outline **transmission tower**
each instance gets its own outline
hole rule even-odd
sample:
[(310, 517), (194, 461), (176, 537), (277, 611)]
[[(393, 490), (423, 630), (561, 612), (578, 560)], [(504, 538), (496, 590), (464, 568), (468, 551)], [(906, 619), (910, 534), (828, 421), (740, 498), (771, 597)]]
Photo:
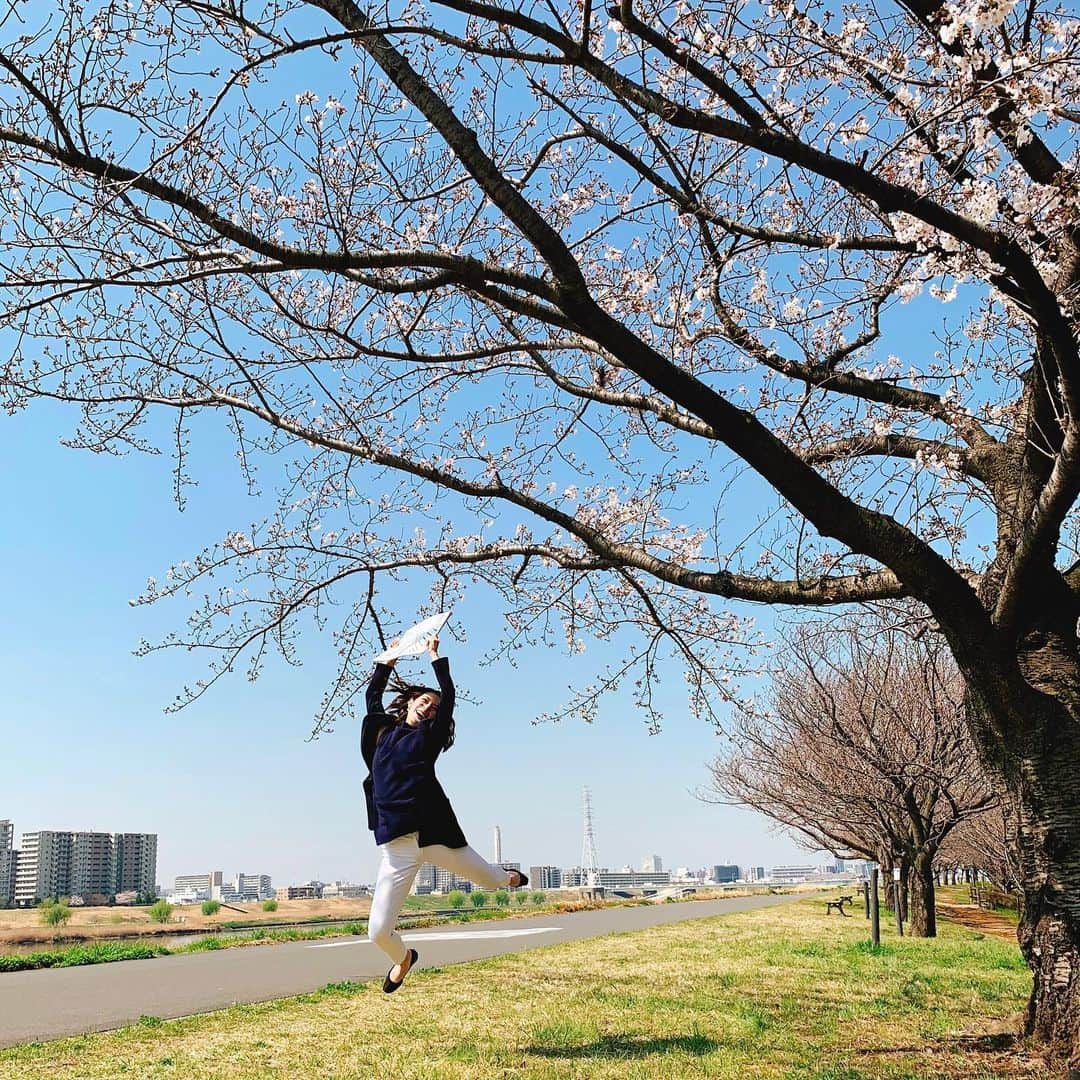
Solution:
[(583, 789), (584, 807), (584, 824), (582, 858), (582, 875), (584, 884), (591, 888), (595, 888), (599, 883), (599, 863), (593, 829), (592, 808), (590, 792), (587, 786)]

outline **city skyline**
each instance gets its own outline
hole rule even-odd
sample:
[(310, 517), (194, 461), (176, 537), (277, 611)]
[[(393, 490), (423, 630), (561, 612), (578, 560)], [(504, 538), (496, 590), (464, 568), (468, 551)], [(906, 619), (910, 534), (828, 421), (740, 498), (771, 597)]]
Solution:
[[(661, 853), (658, 857), (663, 871), (673, 873), (683, 866), (693, 872), (732, 862), (741, 867), (811, 863), (825, 854), (791, 846), (777, 849), (777, 855), (771, 860), (760, 857), (760, 850), (747, 849), (750, 853), (742, 859), (714, 858), (696, 862), (673, 858)], [(256, 860), (216, 859), (206, 867), (188, 865), (167, 871), (161, 862), (161, 852), (168, 844), (162, 842), (161, 834), (155, 834), (158, 840), (157, 851), (158, 865), (156, 885), (167, 889), (179, 878), (209, 874), (221, 867), (229, 867), (226, 878), (238, 875), (251, 876), (252, 867), (260, 873), (268, 867), (261, 861), (256, 867)], [(0, 824), (10, 825), (11, 846), (19, 851), (22, 836), (44, 832), (92, 835), (110, 835), (106, 830), (45, 827), (23, 830), (14, 816), (0, 819)], [(310, 881), (354, 881), (359, 884), (367, 884), (374, 880), (374, 874), (364, 879), (339, 875), (323, 875), (313, 872), (290, 875), (270, 868), (267, 876), (283, 884), (300, 884)], [(575, 857), (563, 859), (530, 856), (523, 858), (506, 848), (504, 843), (502, 863), (514, 862), (522, 866), (539, 865), (557, 866), (563, 870), (581, 868), (580, 850)], [(657, 858), (654, 852), (634, 858), (608, 860), (600, 850), (600, 869), (606, 872), (617, 872), (628, 869), (641, 873), (643, 860)], [(506, 833), (498, 822), (489, 825), (489, 847), (491, 829), (500, 828), (500, 842)], [(483, 850), (485, 856), (494, 853)]]

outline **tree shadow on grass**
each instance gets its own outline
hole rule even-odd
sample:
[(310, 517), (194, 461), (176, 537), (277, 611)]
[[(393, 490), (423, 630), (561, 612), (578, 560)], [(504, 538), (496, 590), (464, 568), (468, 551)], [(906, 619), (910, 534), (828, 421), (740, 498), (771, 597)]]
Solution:
[(590, 1058), (644, 1058), (652, 1055), (680, 1052), (696, 1056), (703, 1056), (719, 1048), (720, 1042), (702, 1034), (688, 1034), (665, 1037), (659, 1037), (612, 1035), (602, 1036), (591, 1042), (565, 1045), (533, 1045), (523, 1047), (523, 1052), (543, 1058), (575, 1059)]

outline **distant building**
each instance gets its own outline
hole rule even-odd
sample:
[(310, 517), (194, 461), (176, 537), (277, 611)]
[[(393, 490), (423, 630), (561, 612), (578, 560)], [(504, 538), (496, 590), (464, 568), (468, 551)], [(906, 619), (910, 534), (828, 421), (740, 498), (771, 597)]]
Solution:
[(23, 834), (16, 876), (15, 901), (17, 906), (33, 907), (45, 898), (58, 898), (70, 895), (72, 833), (43, 830)]
[(232, 879), (225, 879), (222, 871), (216, 870), (202, 874), (179, 875), (174, 880), (174, 903), (199, 902), (212, 899), (227, 903), (254, 902), (275, 897), (270, 875), (237, 873)]
[[(116, 893), (131, 889), (150, 893), (154, 888), (157, 838), (155, 834), (111, 833), (91, 831), (67, 831), (41, 830), (23, 834), (15, 871), (14, 902), (20, 906), (32, 906), (47, 898), (78, 898), (81, 902), (108, 903)], [(131, 870), (122, 858), (125, 851), (131, 854)], [(4, 872), (0, 860), (0, 878)], [(0, 895), (3, 891), (3, 883), (0, 879)]]
[[(668, 872), (646, 872), (623, 869), (614, 871), (605, 868), (599, 870), (595, 884), (601, 888), (615, 889), (661, 887), (666, 887), (672, 883), (672, 875)], [(563, 888), (582, 888), (588, 885), (585, 874), (579, 866), (561, 870), (561, 882)]]
[(500, 866), (502, 862), (502, 853), (501, 830), (499, 825), (495, 825), (493, 839), (493, 863)]
[(771, 878), (774, 883), (783, 884), (794, 884), (802, 882), (819, 875), (818, 867), (810, 865), (785, 865), (783, 866), (773, 866), (771, 873)]
[(13, 905), (15, 901), (16, 883), (19, 857), (20, 853), (16, 850), (0, 850), (0, 908), (9, 907)]
[(0, 820), (0, 908), (11, 906), (14, 902), (16, 880), (19, 852), (13, 849), (13, 841), (14, 829), (9, 819)]
[(661, 856), (654, 854), (645, 857), (642, 864), (642, 871), (652, 873), (661, 872), (663, 869)]
[(370, 895), (371, 891), (369, 885), (358, 884), (342, 881), (336, 881), (324, 885), (322, 894), (324, 899), (335, 898), (358, 898)]
[(712, 866), (711, 876), (711, 880), (717, 883), (732, 883), (740, 880), (740, 866), (733, 864), (720, 864)]
[(223, 872), (218, 870), (205, 873), (180, 875), (174, 878), (173, 902), (180, 903), (195, 903), (213, 899), (221, 900), (221, 891), (223, 879)]
[(436, 880), (436, 867), (432, 864), (428, 863), (421, 865), (414, 879), (411, 891), (413, 895), (429, 895), (435, 892)]
[(472, 882), (466, 879), (461, 878), (449, 871), (430, 864), (423, 864), (418, 872), (413, 884), (411, 891), (414, 895), (429, 895), (433, 894), (444, 895), (456, 890), (467, 892), (471, 892), (473, 887)]
[(155, 894), (157, 890), (156, 879), (158, 839), (157, 834), (124, 832), (113, 834), (113, 891), (117, 893), (131, 891), (145, 895)]
[(561, 887), (562, 881), (562, 875), (560, 869), (556, 866), (531, 866), (529, 870), (530, 886), (536, 889), (556, 889)]
[(261, 874), (251, 874), (237, 873), (233, 880), (220, 886), (220, 899), (225, 902), (255, 902), (275, 897), (270, 875)]
[(71, 834), (69, 892), (71, 896), (105, 898), (105, 902), (116, 893), (113, 837), (110, 833), (96, 832), (75, 832)]
[(277, 900), (315, 899), (322, 899), (323, 883), (309, 883), (305, 884), (281, 887), (277, 888), (275, 894)]

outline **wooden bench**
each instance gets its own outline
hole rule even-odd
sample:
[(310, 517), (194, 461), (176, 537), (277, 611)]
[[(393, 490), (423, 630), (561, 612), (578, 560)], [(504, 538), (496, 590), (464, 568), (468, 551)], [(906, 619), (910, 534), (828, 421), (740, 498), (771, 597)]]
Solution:
[(830, 914), (835, 909), (841, 916), (850, 917), (845, 910), (844, 905), (854, 903), (854, 895), (846, 895), (834, 900), (826, 900), (826, 915)]

